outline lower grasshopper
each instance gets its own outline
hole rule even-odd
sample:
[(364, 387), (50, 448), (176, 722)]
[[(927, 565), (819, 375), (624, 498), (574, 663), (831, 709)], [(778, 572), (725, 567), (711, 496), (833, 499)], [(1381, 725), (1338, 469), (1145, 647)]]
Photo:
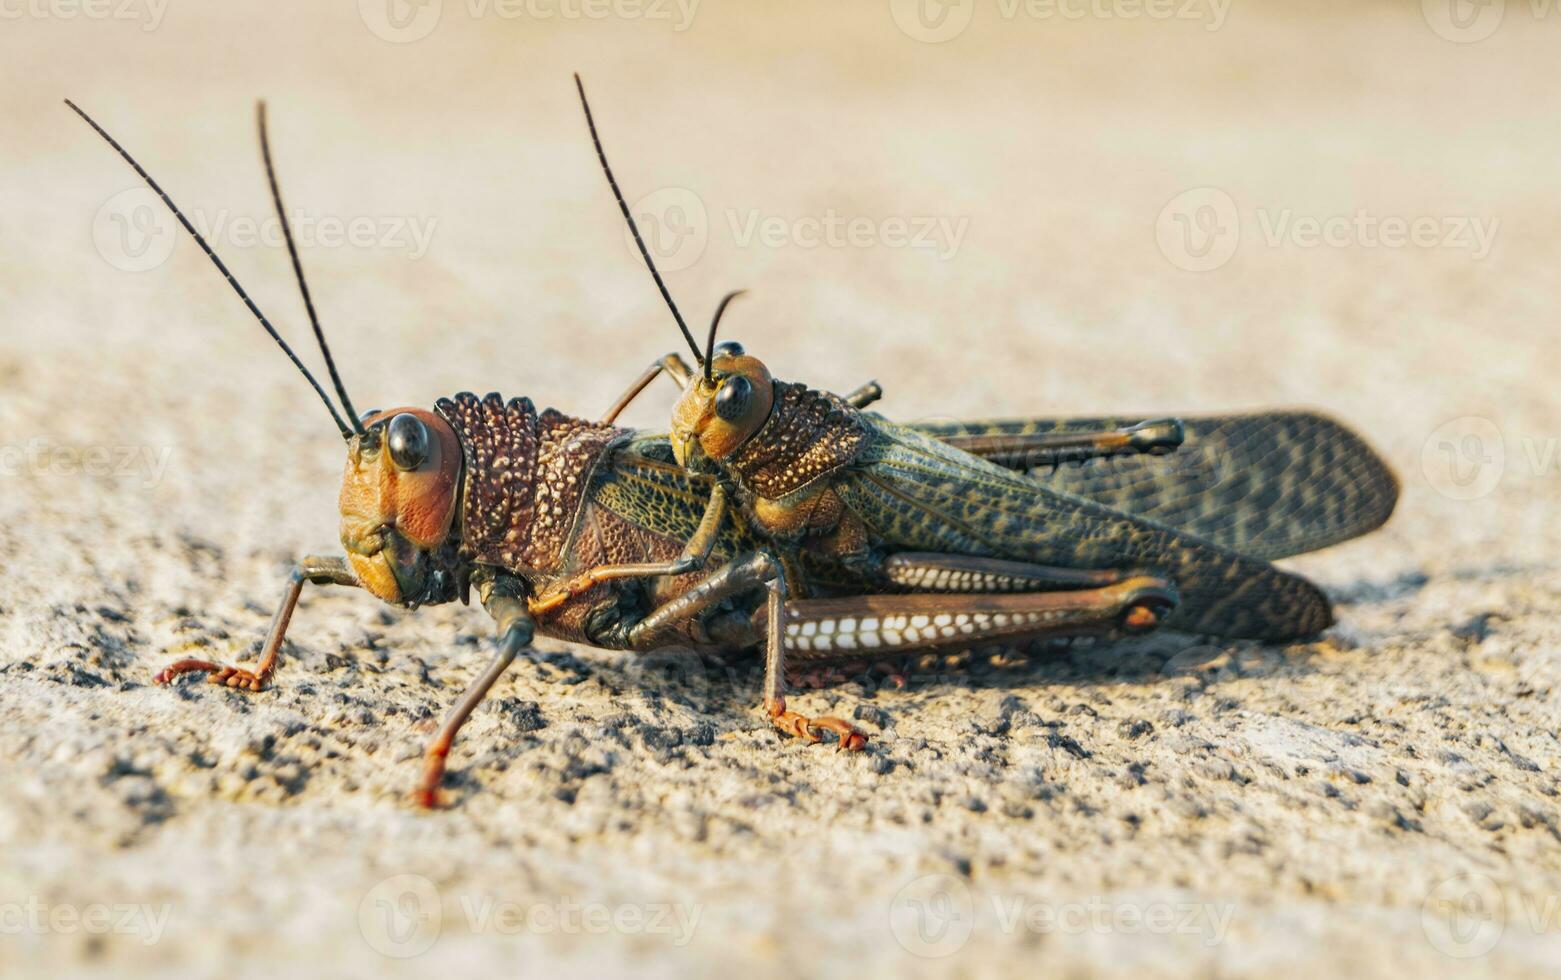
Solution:
[[(346, 391), (320, 325), (275, 177), (263, 104), (258, 119), (263, 161), (288, 253), (340, 410), (176, 204), (129, 153), (84, 111), (66, 102), (127, 162), (165, 204), (325, 404), (348, 450), (340, 497), (342, 556), (308, 556), (294, 566), (254, 667), (243, 668), (202, 660), (179, 660), (157, 673), (164, 685), (186, 674), (206, 674), (208, 682), (251, 693), (266, 688), (279, 664), (286, 632), (305, 583), (358, 587), (391, 604), (409, 607), (468, 599), (473, 588), (496, 623), (498, 641), (491, 662), (452, 708), (428, 747), (416, 798), (423, 806), (435, 806), (454, 738), (471, 713), (535, 634), (633, 651), (673, 647), (705, 651), (751, 648), (767, 640), (766, 706), (775, 726), (817, 742), (821, 731), (834, 731), (842, 748), (861, 749), (866, 737), (841, 718), (809, 718), (786, 708), (774, 631), (781, 618), (770, 545), (745, 527), (723, 520), (725, 490), (710, 478), (679, 467), (665, 435), (632, 432), (611, 423), (653, 375), (643, 377), (597, 422), (536, 409), (529, 400), (460, 394), (426, 409), (412, 407), (358, 414)], [(1175, 595), (1148, 578), (1120, 581), (1094, 591), (1097, 605), (1087, 617), (1032, 601), (997, 597), (956, 612), (988, 624), (969, 641), (1097, 632), (1123, 619), (1136, 628), (1133, 610), (1173, 604)], [(894, 615), (921, 617), (946, 600), (925, 596), (851, 597), (795, 579), (787, 614), (832, 623), (842, 602), (873, 602)], [(1162, 437), (1130, 436), (1131, 451), (1162, 443)], [(879, 394), (868, 384), (850, 398), (863, 406)], [(1052, 448), (1063, 454), (1079, 440), (1065, 435)]]

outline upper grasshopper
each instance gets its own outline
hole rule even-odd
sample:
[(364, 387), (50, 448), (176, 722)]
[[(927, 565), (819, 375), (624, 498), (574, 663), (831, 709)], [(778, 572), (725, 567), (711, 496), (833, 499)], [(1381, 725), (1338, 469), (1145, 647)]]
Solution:
[[(1068, 611), (1080, 623), (1117, 624), (1140, 630), (1163, 625), (1190, 632), (1279, 642), (1313, 636), (1334, 622), (1329, 601), (1318, 587), (1263, 560), (1331, 544), (1377, 527), (1390, 515), (1398, 493), (1397, 479), (1358, 436), (1338, 424), (1308, 413), (1272, 413), (1245, 417), (1226, 438), (1253, 441), (1254, 466), (1226, 486), (1195, 486), (1172, 471), (1126, 489), (1084, 481), (1072, 491), (1018, 474), (1032, 454), (1067, 452), (1079, 460), (1134, 451), (1171, 452), (1184, 441), (1186, 427), (1174, 419), (1124, 428), (1023, 420), (927, 429), (896, 425), (833, 394), (775, 380), (764, 363), (733, 342), (716, 346), (719, 310), (701, 352), (652, 264), (652, 273), (700, 368), (695, 372), (673, 353), (656, 362), (685, 388), (671, 415), (672, 452), (690, 472), (718, 474), (712, 501), (735, 502), (741, 523), (767, 545), (773, 564), (784, 570), (803, 567), (864, 597), (891, 590), (991, 594), (1032, 593), (1028, 602)], [(867, 598), (845, 607), (839, 620), (814, 634), (801, 611), (789, 614), (772, 658), (794, 644), (809, 652), (883, 651), (970, 640), (955, 619), (910, 632), (887, 629)], [(1123, 610), (1101, 599), (1101, 587), (1151, 582), (1159, 589)], [(1143, 513), (1168, 504), (1175, 527)], [(1198, 427), (1219, 430), (1233, 420), (1213, 419)]]

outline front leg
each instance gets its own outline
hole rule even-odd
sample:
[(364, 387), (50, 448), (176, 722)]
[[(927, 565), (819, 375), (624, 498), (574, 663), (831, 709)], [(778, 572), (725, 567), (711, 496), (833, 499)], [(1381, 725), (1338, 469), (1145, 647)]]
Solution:
[(154, 678), (155, 683), (165, 686), (184, 673), (207, 673), (208, 682), (236, 689), (257, 692), (263, 689), (277, 668), (285, 635), (304, 583), (333, 584), (357, 587), (358, 583), (345, 559), (338, 557), (308, 556), (301, 560), (290, 572), (282, 601), (275, 614), (262, 649), (260, 663), (252, 670), (196, 659), (180, 660), (163, 669)]
[(727, 492), (721, 484), (712, 486), (711, 494), (701, 521), (678, 557), (669, 561), (594, 566), (553, 587), (529, 602), (529, 610), (533, 616), (543, 616), (604, 582), (617, 579), (682, 575), (704, 567), (716, 543), (727, 506)]
[(447, 716), (440, 729), (425, 751), (424, 775), (414, 797), (421, 807), (432, 809), (438, 805), (439, 792), (446, 770), (447, 759), (455, 738), (462, 726), (523, 648), (530, 644), (534, 634), (535, 624), (522, 599), (505, 594), (490, 594), (484, 603), (496, 624), (498, 644), (492, 659), (483, 673), (471, 683)]
[(693, 372), (679, 354), (671, 353), (652, 363), (613, 404), (600, 420), (604, 424), (612, 424), (623, 411), (662, 373), (668, 374), (680, 388), (685, 386), (693, 376)]

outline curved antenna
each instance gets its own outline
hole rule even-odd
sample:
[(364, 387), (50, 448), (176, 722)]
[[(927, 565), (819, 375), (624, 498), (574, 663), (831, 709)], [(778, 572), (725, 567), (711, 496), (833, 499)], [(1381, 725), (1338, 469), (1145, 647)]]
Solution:
[(345, 388), (324, 335), (301, 264), (299, 254), (286, 212), (276, 176), (269, 145), (266, 103), (262, 100), (257, 103), (257, 122), (264, 165), (271, 194), (293, 269), (313, 331), (326, 364), (329, 374), (345, 415), (357, 434), (362, 435), (365, 431), (359, 416)]
[(663, 298), (670, 310), (683, 336), (696, 359), (700, 359), (700, 350), (653, 261), (630, 210), (621, 192), (605, 155), (584, 90), (579, 74), (575, 73), (574, 78), (596, 153), (620, 209), (631, 231), (632, 236)]
[(324, 390), (236, 280), (226, 266), (192, 224), (157, 183), (122, 146), (91, 117), (67, 98), (64, 102), (103, 138), (136, 172), (166, 205), (211, 261), (250, 311), (312, 386), (330, 413), (345, 440), (351, 440), (354, 431), (345, 424)]
[(713, 350), (719, 324), (729, 303), (746, 292), (746, 290), (736, 290), (726, 294), (720, 302), (713, 316), (708, 334), (703, 362), (704, 377), (707, 382), (713, 382), (711, 365), (713, 358)]

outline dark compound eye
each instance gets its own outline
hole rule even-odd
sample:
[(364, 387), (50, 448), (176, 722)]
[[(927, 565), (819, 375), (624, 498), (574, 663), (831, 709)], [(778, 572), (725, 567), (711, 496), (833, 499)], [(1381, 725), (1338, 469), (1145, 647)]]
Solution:
[(429, 457), (429, 433), (423, 422), (411, 414), (401, 413), (391, 419), (387, 427), (387, 442), (392, 462), (403, 471), (417, 470)]
[(734, 357), (743, 356), (745, 352), (744, 347), (736, 341), (728, 340), (716, 345), (713, 350), (712, 357), (720, 357), (725, 356)]
[(721, 419), (734, 422), (746, 412), (752, 400), (753, 391), (751, 382), (743, 375), (735, 375), (726, 380), (717, 393), (715, 399), (715, 412)]

